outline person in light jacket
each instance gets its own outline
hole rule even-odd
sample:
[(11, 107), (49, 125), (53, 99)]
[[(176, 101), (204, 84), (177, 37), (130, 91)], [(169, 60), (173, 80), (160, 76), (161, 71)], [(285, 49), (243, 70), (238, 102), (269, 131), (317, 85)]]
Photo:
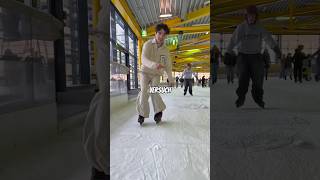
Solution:
[(164, 42), (167, 34), (169, 34), (169, 27), (165, 24), (158, 24), (156, 27), (156, 32), (154, 38), (145, 42), (142, 49), (142, 59), (141, 78), (140, 82), (141, 86), (141, 90), (138, 95), (136, 103), (136, 108), (139, 115), (138, 121), (141, 125), (144, 121), (144, 119), (149, 117), (150, 109), (148, 100), (151, 95), (153, 107), (155, 114), (154, 119), (158, 124), (161, 120), (163, 111), (167, 108), (163, 101), (160, 95), (156, 93), (150, 95), (149, 93), (150, 86), (158, 86), (160, 82), (160, 75), (161, 77), (165, 71), (168, 77), (169, 86), (173, 86), (174, 82), (172, 75), (172, 63), (169, 51)]
[(237, 64), (239, 76), (239, 83), (238, 87), (236, 91), (238, 98), (235, 103), (237, 108), (243, 105), (245, 101), (245, 97), (248, 90), (250, 79), (252, 80), (252, 89), (251, 93), (254, 100), (261, 108), (265, 108), (265, 103), (263, 100), (263, 96), (264, 92), (263, 88), (264, 70), (264, 63), (261, 56), (263, 39), (270, 48), (274, 50), (277, 56), (277, 57), (281, 57), (281, 53), (280, 49), (277, 44), (273, 39), (270, 33), (264, 29), (258, 21), (258, 10), (256, 6), (252, 5), (246, 8), (246, 12), (245, 21), (238, 26), (232, 35), (231, 40), (227, 48), (227, 53), (231, 53), (237, 45), (238, 51), (238, 59)]

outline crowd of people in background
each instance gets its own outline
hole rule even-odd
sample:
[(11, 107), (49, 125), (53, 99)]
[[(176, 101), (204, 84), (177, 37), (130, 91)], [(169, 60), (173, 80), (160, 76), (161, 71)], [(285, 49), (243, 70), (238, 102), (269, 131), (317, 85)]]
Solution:
[[(191, 78), (190, 79), (192, 83), (192, 85), (195, 85), (203, 87), (203, 88), (208, 87), (209, 87), (210, 78), (211, 77), (207, 78), (204, 76), (203, 75), (200, 79), (197, 75), (195, 75)], [(180, 76), (176, 76), (176, 88), (182, 88), (186, 86), (186, 82), (187, 80), (185, 79), (183, 74), (179, 77)]]
[(319, 63), (320, 65), (320, 49), (315, 53), (313, 55), (309, 54), (305, 54), (303, 51), (304, 46), (303, 45), (299, 45), (297, 49), (296, 48), (293, 57), (291, 53), (289, 53), (285, 56), (284, 54), (283, 56), (280, 62), (281, 62), (280, 79), (288, 80), (287, 79), (288, 76), (292, 81), (294, 78), (294, 82), (298, 82), (302, 83), (303, 80), (308, 81), (312, 80), (312, 61), (315, 61), (315, 73), (314, 80), (319, 81), (319, 75), (320, 68)]
[[(304, 81), (310, 81), (314, 79), (317, 83), (320, 79), (320, 49), (313, 54), (306, 54), (303, 52), (304, 46), (299, 44), (294, 53), (283, 54), (279, 61), (280, 65), (279, 74), (279, 78), (285, 80), (289, 79), (294, 81), (296, 83), (301, 83)], [(213, 84), (217, 82), (218, 71), (219, 67), (219, 57), (221, 57), (221, 61), (225, 65), (224, 70), (226, 79), (228, 84), (230, 83), (233, 84), (235, 75), (239, 76), (238, 75), (237, 70), (237, 54), (233, 53), (227, 54), (223, 56), (218, 49), (215, 45), (212, 50), (214, 51), (211, 54), (211, 58), (216, 58), (211, 60), (212, 64), (213, 72)], [(261, 56), (263, 61), (265, 65), (264, 66), (265, 80), (268, 80), (268, 76), (270, 76), (271, 60), (270, 53), (269, 55), (268, 49), (264, 49)]]
[(184, 94), (185, 96), (188, 91), (189, 93), (189, 94), (193, 96), (192, 86), (196, 85), (201, 87), (204, 88), (209, 86), (210, 78), (211, 77), (207, 78), (204, 76), (200, 77), (199, 79), (198, 74), (198, 73), (193, 72), (192, 69), (192, 65), (192, 64), (190, 63), (186, 64), (186, 67), (179, 78), (179, 76), (176, 76), (175, 80), (176, 82), (176, 88), (179, 88), (179, 85), (182, 89), (184, 86)]

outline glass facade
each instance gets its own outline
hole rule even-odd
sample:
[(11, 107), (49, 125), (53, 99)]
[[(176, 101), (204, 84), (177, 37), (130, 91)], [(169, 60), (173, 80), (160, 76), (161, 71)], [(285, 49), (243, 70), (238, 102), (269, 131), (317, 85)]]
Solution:
[(48, 38), (47, 34), (54, 31), (51, 26), (52, 22), (46, 22), (36, 18), (38, 17), (22, 12), (14, 12), (11, 10), (0, 7), (0, 113), (15, 111), (21, 108), (31, 107), (39, 104), (55, 102), (55, 86), (54, 63), (54, 52), (53, 41)]
[(130, 28), (118, 12), (114, 6), (111, 6), (110, 11), (110, 59), (111, 63), (110, 68), (110, 95), (116, 95), (128, 93), (132, 90), (138, 89), (137, 64), (137, 37), (132, 32)]
[[(81, 86), (81, 82), (80, 55), (80, 51), (79, 49), (80, 45), (79, 24), (80, 20), (79, 13), (79, 0), (70, 0), (66, 1), (63, 1), (63, 9), (66, 15), (64, 31), (65, 51), (65, 55), (66, 77), (66, 87)], [(89, 36), (88, 39), (88, 43), (89, 59), (90, 63), (88, 64), (90, 67), (90, 78), (91, 76), (90, 83), (95, 85), (96, 80), (96, 76), (94, 68), (94, 42), (93, 37)], [(91, 1), (88, 1), (88, 28), (92, 30), (92, 8)]]
[(38, 9), (43, 12), (49, 13), (49, 4), (50, 0), (16, 0), (23, 3), (28, 6), (31, 6), (37, 9)]
[(65, 43), (65, 51), (66, 73), (66, 86), (68, 87), (78, 85), (80, 84), (80, 80), (79, 61), (79, 49), (78, 42), (79, 44), (78, 37), (78, 13), (77, 0), (70, 0), (68, 1), (64, 1), (63, 8), (66, 13), (66, 17), (64, 30), (65, 36), (64, 35)]

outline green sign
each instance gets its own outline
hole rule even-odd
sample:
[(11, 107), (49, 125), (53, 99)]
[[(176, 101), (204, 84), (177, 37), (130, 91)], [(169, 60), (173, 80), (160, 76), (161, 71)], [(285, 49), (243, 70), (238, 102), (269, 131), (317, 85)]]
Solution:
[(147, 36), (147, 31), (146, 30), (142, 30), (142, 36), (145, 37)]

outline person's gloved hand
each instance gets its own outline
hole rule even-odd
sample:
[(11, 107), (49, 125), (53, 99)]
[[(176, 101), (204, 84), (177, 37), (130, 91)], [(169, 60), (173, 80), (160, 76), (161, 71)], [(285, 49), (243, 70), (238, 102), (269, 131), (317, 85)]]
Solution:
[(280, 48), (278, 46), (274, 48), (273, 49), (274, 53), (275, 52), (277, 58), (281, 59), (281, 55), (282, 55)]
[(159, 64), (156, 65), (156, 69), (159, 70), (162, 68), (166, 67), (165, 66), (159, 63)]

